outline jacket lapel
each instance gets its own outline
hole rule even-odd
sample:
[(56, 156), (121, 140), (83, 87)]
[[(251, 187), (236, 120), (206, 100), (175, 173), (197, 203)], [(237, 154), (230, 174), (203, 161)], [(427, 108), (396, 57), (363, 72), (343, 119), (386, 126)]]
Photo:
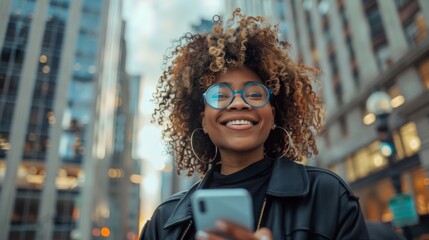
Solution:
[(272, 174), (266, 194), (269, 195), (279, 197), (295, 197), (304, 196), (308, 194), (309, 190), (309, 181), (308, 177), (307, 172), (304, 165), (295, 162), (287, 159), (282, 158), (280, 159), (276, 159), (274, 163)]
[[(307, 173), (304, 166), (293, 161), (282, 158), (280, 159), (275, 159), (271, 177), (267, 191), (267, 195), (278, 197), (294, 197), (305, 196), (309, 191), (309, 181)], [(204, 178), (192, 186), (178, 203), (169, 218), (166, 222), (163, 227), (164, 230), (173, 226), (192, 219), (191, 198), (192, 194), (197, 190), (205, 187), (212, 174), (214, 168), (212, 167), (206, 174)]]
[(191, 198), (192, 195), (196, 190), (204, 188), (207, 184), (208, 179), (209, 179), (212, 174), (213, 170), (212, 166), (207, 172), (202, 180), (197, 182), (189, 189), (178, 203), (173, 211), (171, 215), (164, 225), (163, 228), (164, 230), (173, 226), (189, 220), (192, 219)]

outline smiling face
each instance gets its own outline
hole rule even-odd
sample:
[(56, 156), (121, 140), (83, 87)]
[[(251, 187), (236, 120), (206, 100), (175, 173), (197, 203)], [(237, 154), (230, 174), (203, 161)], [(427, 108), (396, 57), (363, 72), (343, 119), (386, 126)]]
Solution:
[[(263, 157), (264, 144), (274, 124), (274, 109), (269, 102), (263, 106), (258, 108), (254, 108), (243, 101), (240, 94), (236, 94), (234, 99), (228, 107), (222, 110), (215, 109), (206, 104), (204, 110), (201, 114), (202, 118), (202, 125), (206, 130), (211, 140), (219, 149), (221, 154), (226, 152), (241, 153), (255, 153)], [(228, 70), (225, 74), (219, 76), (214, 83), (223, 83), (228, 84), (235, 91), (240, 90), (249, 82), (262, 82), (258, 75), (248, 68), (237, 68)]]

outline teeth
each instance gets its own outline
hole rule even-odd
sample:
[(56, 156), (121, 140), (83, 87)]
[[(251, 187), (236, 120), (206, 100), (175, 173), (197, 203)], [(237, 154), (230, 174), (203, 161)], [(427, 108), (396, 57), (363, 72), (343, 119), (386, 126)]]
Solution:
[(230, 125), (253, 125), (252, 122), (251, 122), (247, 120), (233, 120), (231, 121), (230, 121), (226, 124), (227, 126)]

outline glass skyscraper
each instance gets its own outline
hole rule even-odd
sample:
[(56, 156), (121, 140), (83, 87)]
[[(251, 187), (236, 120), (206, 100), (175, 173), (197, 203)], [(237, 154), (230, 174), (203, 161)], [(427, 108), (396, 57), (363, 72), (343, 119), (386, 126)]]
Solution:
[[(0, 239), (93, 239), (114, 235), (109, 224), (112, 190), (109, 185), (115, 169), (123, 176), (123, 167), (134, 168), (135, 161), (129, 158), (130, 163), (112, 169), (112, 163), (121, 156), (113, 151), (116, 145), (127, 143), (125, 138), (117, 139), (118, 126), (132, 123), (132, 113), (121, 117), (119, 123), (116, 116), (120, 113), (118, 101), (128, 103), (136, 99), (123, 100), (118, 78), (125, 76), (123, 32), (124, 25), (121, 16), (121, 1), (85, 0), (2, 0), (0, 4), (0, 210)], [(129, 180), (124, 185), (136, 185)], [(135, 172), (126, 171), (128, 177)], [(119, 238), (127, 235), (126, 231)]]

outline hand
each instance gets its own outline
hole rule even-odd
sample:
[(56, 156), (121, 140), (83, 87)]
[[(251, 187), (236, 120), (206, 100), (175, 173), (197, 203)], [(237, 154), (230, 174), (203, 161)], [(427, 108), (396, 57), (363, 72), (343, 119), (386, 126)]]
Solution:
[[(271, 231), (267, 228), (262, 228), (254, 232), (248, 230), (240, 226), (227, 221), (217, 221), (216, 224), (216, 228), (212, 231), (198, 231), (195, 237), (198, 240), (222, 240), (226, 239), (245, 240), (272, 240), (272, 235)], [(229, 238), (224, 236), (230, 236)]]

